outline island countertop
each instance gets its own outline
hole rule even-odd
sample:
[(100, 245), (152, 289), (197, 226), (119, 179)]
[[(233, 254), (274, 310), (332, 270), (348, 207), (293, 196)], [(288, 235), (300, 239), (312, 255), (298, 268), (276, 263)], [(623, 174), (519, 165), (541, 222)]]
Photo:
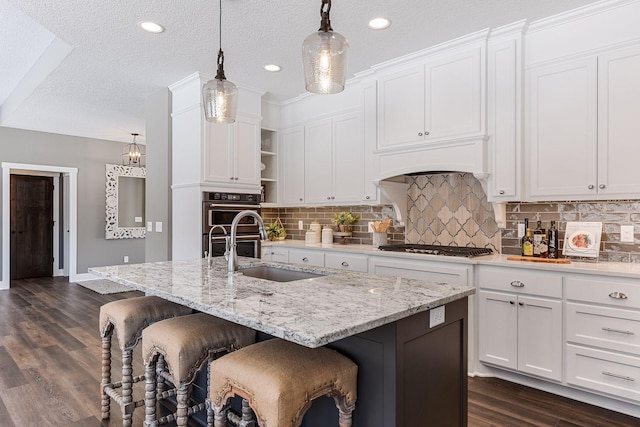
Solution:
[[(239, 273), (229, 275), (224, 257), (214, 258), (210, 269), (205, 259), (145, 263), (89, 268), (93, 274), (133, 288), (251, 328), (281, 338), (309, 347), (318, 347), (472, 295), (475, 291), (474, 287), (374, 275), (317, 267), (303, 267), (239, 257)], [(262, 265), (317, 273), (325, 276), (288, 282), (278, 282), (244, 276), (241, 272), (242, 268)]]

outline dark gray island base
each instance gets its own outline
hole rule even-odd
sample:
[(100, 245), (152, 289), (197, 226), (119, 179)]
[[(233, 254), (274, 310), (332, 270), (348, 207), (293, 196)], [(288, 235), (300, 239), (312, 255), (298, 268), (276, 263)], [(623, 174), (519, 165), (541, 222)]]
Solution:
[[(352, 359), (358, 366), (358, 399), (353, 417), (353, 427), (378, 427), (467, 426), (467, 305), (468, 297), (445, 305), (445, 323), (429, 329), (429, 312), (422, 312), (381, 327), (327, 345)], [(314, 402), (304, 418), (302, 427), (321, 427), (338, 426), (337, 411), (332, 399), (324, 397)]]

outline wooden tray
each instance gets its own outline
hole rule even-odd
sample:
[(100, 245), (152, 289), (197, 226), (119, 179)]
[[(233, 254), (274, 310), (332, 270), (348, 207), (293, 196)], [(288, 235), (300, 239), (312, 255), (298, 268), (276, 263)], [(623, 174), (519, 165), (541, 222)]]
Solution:
[(552, 259), (535, 257), (525, 256), (517, 256), (513, 255), (507, 257), (507, 260), (516, 261), (522, 261), (535, 262), (548, 263), (565, 264), (569, 264), (572, 262), (568, 259)]

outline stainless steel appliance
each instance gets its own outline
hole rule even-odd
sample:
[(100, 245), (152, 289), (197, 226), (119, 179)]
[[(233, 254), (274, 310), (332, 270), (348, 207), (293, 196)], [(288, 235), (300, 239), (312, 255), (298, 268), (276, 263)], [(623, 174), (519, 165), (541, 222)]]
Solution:
[[(232, 221), (238, 213), (244, 210), (252, 210), (260, 215), (260, 194), (250, 194), (215, 192), (204, 192), (203, 197), (202, 253), (209, 250), (209, 231), (213, 225), (220, 225), (230, 234)], [(258, 224), (255, 218), (248, 216), (243, 218), (238, 225), (237, 232), (237, 256), (260, 258), (260, 237)], [(212, 256), (223, 256), (225, 251), (225, 233), (217, 227), (212, 233)]]
[(474, 257), (478, 256), (489, 255), (493, 253), (492, 249), (487, 248), (467, 247), (447, 246), (416, 244), (399, 244), (397, 245), (387, 245), (379, 246), (379, 249), (385, 251), (390, 251), (414, 253), (443, 256)]

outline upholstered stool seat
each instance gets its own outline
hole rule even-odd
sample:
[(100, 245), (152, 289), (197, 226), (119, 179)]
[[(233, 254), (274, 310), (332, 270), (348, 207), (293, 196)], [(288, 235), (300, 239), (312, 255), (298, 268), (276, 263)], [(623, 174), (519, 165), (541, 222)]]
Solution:
[[(178, 426), (187, 426), (188, 415), (206, 408), (205, 402), (189, 407), (189, 387), (195, 378), (197, 371), (215, 356), (223, 352), (229, 352), (249, 345), (255, 342), (256, 331), (207, 314), (199, 313), (161, 321), (146, 328), (142, 334), (142, 353), (146, 368), (145, 404), (146, 408), (145, 425), (150, 426), (171, 422), (175, 419)], [(159, 356), (162, 356), (171, 379), (177, 390), (176, 399), (176, 413), (157, 419), (156, 414), (156, 364)]]
[(255, 344), (224, 356), (213, 361), (210, 367), (210, 378), (209, 396), (214, 413), (215, 427), (226, 426), (227, 401), (236, 394), (247, 400), (255, 413), (260, 427), (299, 427), (305, 413), (311, 405), (312, 400), (325, 395), (333, 397), (339, 412), (339, 427), (351, 427), (351, 416), (357, 397), (357, 365), (336, 351), (324, 347), (312, 349), (279, 339), (273, 339)]
[[(114, 301), (103, 305), (100, 310), (99, 322), (102, 339), (102, 380), (101, 384), (102, 404), (102, 419), (108, 419), (110, 415), (110, 398), (114, 399), (121, 408), (123, 420), (123, 426), (130, 426), (134, 407), (142, 406), (143, 401), (133, 402), (132, 389), (133, 383), (143, 380), (145, 375), (133, 376), (132, 367), (133, 350), (141, 336), (143, 329), (152, 323), (172, 317), (186, 315), (193, 312), (190, 308), (153, 296), (147, 296)], [(119, 346), (122, 351), (122, 378), (121, 382), (111, 383), (111, 346), (114, 330), (117, 337)]]

